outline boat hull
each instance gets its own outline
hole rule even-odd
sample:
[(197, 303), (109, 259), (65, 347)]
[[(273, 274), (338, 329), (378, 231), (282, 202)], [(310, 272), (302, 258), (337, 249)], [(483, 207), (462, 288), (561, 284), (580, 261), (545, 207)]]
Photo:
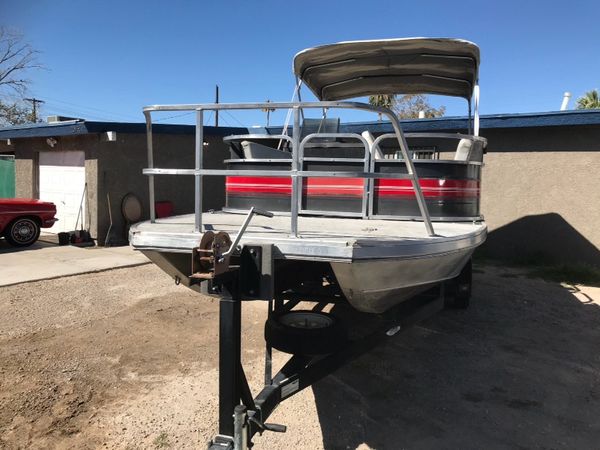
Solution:
[(344, 263), (332, 263), (332, 267), (342, 291), (350, 304), (357, 310), (372, 313), (381, 313), (398, 304), (428, 289), (438, 283), (456, 277), (470, 258), (475, 249), (471, 248), (444, 254), (430, 255), (424, 257), (405, 259), (356, 261), (350, 264)]
[[(240, 245), (266, 245), (271, 247), (274, 261), (273, 279), (290, 281), (291, 286), (279, 286), (286, 289), (295, 287), (290, 280), (316, 282), (334, 276), (342, 294), (356, 310), (372, 313), (381, 313), (438, 283), (456, 277), (467, 262), (476, 248), (486, 240), (487, 228), (484, 222), (434, 223), (435, 235), (429, 236), (421, 222), (405, 221), (350, 219), (300, 216), (299, 221), (299, 237), (289, 236), (289, 217), (279, 216), (271, 217), (255, 216), (240, 241)], [(177, 216), (133, 225), (130, 230), (131, 244), (182, 285), (199, 290), (198, 280), (191, 277), (193, 249), (201, 242), (203, 234), (194, 230), (194, 216)], [(244, 215), (221, 212), (203, 213), (203, 226), (209, 230), (225, 232), (232, 236), (236, 235), (244, 219)], [(290, 277), (289, 262), (294, 264), (294, 272), (298, 274)]]
[[(467, 249), (440, 255), (405, 259), (365, 260), (348, 263), (342, 262), (332, 262), (331, 266), (342, 291), (351, 306), (360, 311), (371, 313), (381, 313), (445, 280), (456, 277), (472, 255), (474, 249)], [(189, 277), (190, 256), (185, 254), (153, 251), (142, 252), (155, 264), (170, 276), (189, 288), (200, 291), (199, 286), (191, 283)], [(304, 261), (303, 264), (311, 264), (311, 261)]]

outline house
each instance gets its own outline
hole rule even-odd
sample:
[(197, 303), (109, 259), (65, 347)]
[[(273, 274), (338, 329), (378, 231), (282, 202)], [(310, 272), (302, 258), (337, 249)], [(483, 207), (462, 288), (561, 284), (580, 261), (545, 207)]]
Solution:
[[(113, 244), (126, 242), (127, 225), (121, 210), (121, 202), (127, 194), (134, 194), (142, 203), (142, 218), (149, 218), (148, 181), (141, 171), (147, 166), (146, 125), (142, 123), (97, 122), (78, 119), (57, 118), (49, 123), (33, 124), (0, 129), (0, 154), (15, 156), (16, 197), (38, 198), (56, 202), (59, 220), (50, 232), (70, 231), (83, 225), (101, 245), (105, 242), (112, 217), (111, 240)], [(194, 126), (157, 124), (153, 126), (156, 165), (164, 167), (194, 167)], [(176, 186), (169, 178), (162, 177), (156, 181), (160, 201), (168, 202), (175, 215), (193, 211), (193, 179), (178, 177)], [(222, 136), (247, 132), (246, 128), (205, 127), (204, 166), (208, 168), (223, 168), (222, 161), (229, 152), (222, 140)], [(208, 208), (219, 208), (224, 202), (223, 177), (211, 177), (205, 184), (204, 204)]]

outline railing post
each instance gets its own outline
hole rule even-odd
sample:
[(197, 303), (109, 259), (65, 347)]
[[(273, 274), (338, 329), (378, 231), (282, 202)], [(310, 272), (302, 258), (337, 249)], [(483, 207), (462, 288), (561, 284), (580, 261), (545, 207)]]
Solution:
[[(195, 169), (198, 171), (203, 168), (203, 109), (197, 109), (196, 116), (195, 154)], [(194, 206), (195, 216), (195, 232), (202, 232), (202, 182), (203, 178), (201, 174), (197, 173), (195, 175), (195, 202)]]
[(294, 124), (293, 131), (292, 154), (292, 171), (291, 175), (292, 179), (291, 214), (291, 235), (298, 238), (298, 218), (300, 187), (298, 172), (302, 169), (299, 167), (300, 163), (300, 123), (300, 108), (296, 105), (294, 108)]
[[(152, 127), (151, 112), (147, 111), (144, 111), (144, 114), (146, 121), (147, 151), (148, 165), (149, 168), (154, 168), (153, 159), (153, 146)], [(155, 192), (154, 175), (149, 175), (149, 203), (150, 217), (151, 223), (154, 223), (156, 219), (155, 208)]]
[(431, 221), (427, 206), (425, 201), (414, 165), (408, 151), (408, 146), (400, 125), (398, 120), (393, 113), (386, 113), (390, 119), (396, 134), (406, 167), (409, 175), (411, 175), (411, 180), (419, 208), (425, 224), (426, 230), (429, 236), (435, 236), (435, 234)]

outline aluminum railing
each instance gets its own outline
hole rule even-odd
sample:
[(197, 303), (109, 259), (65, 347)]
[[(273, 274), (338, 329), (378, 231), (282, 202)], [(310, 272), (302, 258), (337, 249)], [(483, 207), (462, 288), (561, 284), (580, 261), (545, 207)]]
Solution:
[[(195, 221), (194, 228), (196, 232), (202, 232), (202, 180), (204, 176), (245, 176), (288, 177), (292, 178), (291, 215), (290, 229), (292, 236), (298, 237), (298, 219), (302, 191), (300, 180), (309, 177), (383, 179), (410, 179), (413, 187), (420, 212), (427, 232), (430, 237), (435, 235), (427, 207), (412, 160), (409, 156), (408, 147), (398, 119), (389, 109), (356, 102), (289, 102), (275, 103), (267, 102), (259, 103), (158, 105), (145, 107), (143, 111), (146, 120), (148, 158), (148, 167), (142, 172), (149, 177), (150, 215), (152, 223), (156, 221), (154, 175), (180, 175), (195, 176), (195, 189), (194, 213)], [(367, 169), (369, 163), (365, 163), (365, 171), (360, 172), (344, 171), (336, 172), (308, 171), (302, 170), (302, 149), (300, 120), (302, 109), (331, 109), (331, 108), (364, 110), (384, 115), (390, 120), (407, 168), (407, 174), (377, 173)], [(292, 166), (290, 171), (203, 169), (202, 158), (204, 135), (204, 111), (267, 109), (292, 109), (294, 117), (292, 139)], [(152, 112), (196, 111), (195, 146), (195, 169), (175, 169), (155, 168), (152, 129)], [(369, 200), (363, 197), (363, 204)], [(364, 195), (370, 195), (366, 190)]]

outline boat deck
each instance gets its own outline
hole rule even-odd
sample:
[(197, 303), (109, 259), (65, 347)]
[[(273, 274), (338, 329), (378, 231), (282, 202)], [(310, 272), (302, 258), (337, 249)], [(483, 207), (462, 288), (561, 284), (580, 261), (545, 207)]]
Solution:
[[(274, 243), (277, 258), (341, 261), (381, 258), (409, 258), (451, 252), (479, 245), (486, 239), (486, 225), (482, 222), (470, 222), (454, 223), (442, 222), (434, 223), (436, 236), (428, 236), (423, 223), (414, 221), (370, 220), (351, 218), (310, 217), (304, 215), (298, 218), (299, 237), (290, 236), (290, 216), (275, 216), (271, 218), (255, 215), (241, 240), (242, 244)], [(188, 253), (200, 243), (201, 233), (194, 232), (194, 216), (190, 214), (159, 219), (154, 223), (147, 221), (132, 226), (130, 230), (130, 245), (139, 250), (155, 250), (161, 252)], [(246, 215), (221, 212), (203, 213), (202, 222), (205, 230), (228, 232), (233, 239), (237, 234)]]

